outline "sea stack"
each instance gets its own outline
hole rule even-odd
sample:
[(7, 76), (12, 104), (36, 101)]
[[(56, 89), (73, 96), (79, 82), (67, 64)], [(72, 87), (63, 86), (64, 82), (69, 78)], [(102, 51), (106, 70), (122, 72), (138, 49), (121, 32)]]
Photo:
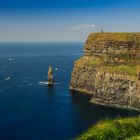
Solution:
[(48, 85), (53, 85), (54, 83), (53, 74), (53, 70), (52, 66), (49, 66), (48, 71), (48, 80), (47, 78)]

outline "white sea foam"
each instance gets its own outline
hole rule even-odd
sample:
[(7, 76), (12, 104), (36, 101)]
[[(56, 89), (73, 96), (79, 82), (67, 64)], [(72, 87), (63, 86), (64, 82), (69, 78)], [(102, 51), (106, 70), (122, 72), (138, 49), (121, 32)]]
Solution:
[[(45, 81), (40, 81), (39, 80), (38, 85), (49, 85), (49, 83)], [(54, 83), (55, 85), (60, 83)]]
[(6, 81), (11, 79), (11, 77), (8, 77), (3, 80), (7, 80)]

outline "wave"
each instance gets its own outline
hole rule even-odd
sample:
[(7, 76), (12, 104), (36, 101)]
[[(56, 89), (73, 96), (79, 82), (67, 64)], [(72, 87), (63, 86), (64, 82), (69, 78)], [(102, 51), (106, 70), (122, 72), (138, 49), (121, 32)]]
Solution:
[(7, 81), (11, 79), (11, 78), (12, 77), (8, 77), (3, 80)]
[[(49, 85), (49, 83), (45, 81), (40, 81), (39, 80), (38, 85)], [(61, 84), (59, 83), (53, 83), (56, 85), (57, 84)]]

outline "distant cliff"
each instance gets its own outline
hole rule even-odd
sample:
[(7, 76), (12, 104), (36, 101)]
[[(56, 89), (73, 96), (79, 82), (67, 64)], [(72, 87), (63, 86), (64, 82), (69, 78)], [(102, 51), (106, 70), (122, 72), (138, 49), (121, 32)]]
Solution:
[(91, 102), (98, 104), (114, 106), (125, 107), (136, 109), (140, 109), (140, 33), (93, 33), (89, 35), (89, 36), (85, 44), (84, 49), (84, 55), (79, 60), (75, 61), (70, 84), (70, 89), (80, 91), (87, 93), (92, 94)]

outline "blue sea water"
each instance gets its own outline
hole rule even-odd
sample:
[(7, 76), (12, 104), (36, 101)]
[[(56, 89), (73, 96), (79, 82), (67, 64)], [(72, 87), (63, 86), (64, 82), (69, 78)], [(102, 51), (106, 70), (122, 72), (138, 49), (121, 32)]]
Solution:
[[(83, 43), (0, 43), (0, 140), (58, 140), (69, 139), (74, 137), (80, 134), (88, 128), (93, 124), (100, 120), (104, 118), (109, 118), (133, 116), (137, 116), (139, 113), (132, 111), (113, 108), (105, 107), (98, 105), (94, 105), (89, 102), (90, 97), (77, 92), (73, 92), (69, 90), (69, 85), (71, 73), (73, 66), (74, 61), (82, 56)], [(48, 67), (50, 65), (52, 65), (54, 69), (58, 67), (58, 71), (54, 70), (54, 76), (57, 84), (52, 87), (48, 87), (47, 85), (40, 84), (37, 82), (46, 80)]]

